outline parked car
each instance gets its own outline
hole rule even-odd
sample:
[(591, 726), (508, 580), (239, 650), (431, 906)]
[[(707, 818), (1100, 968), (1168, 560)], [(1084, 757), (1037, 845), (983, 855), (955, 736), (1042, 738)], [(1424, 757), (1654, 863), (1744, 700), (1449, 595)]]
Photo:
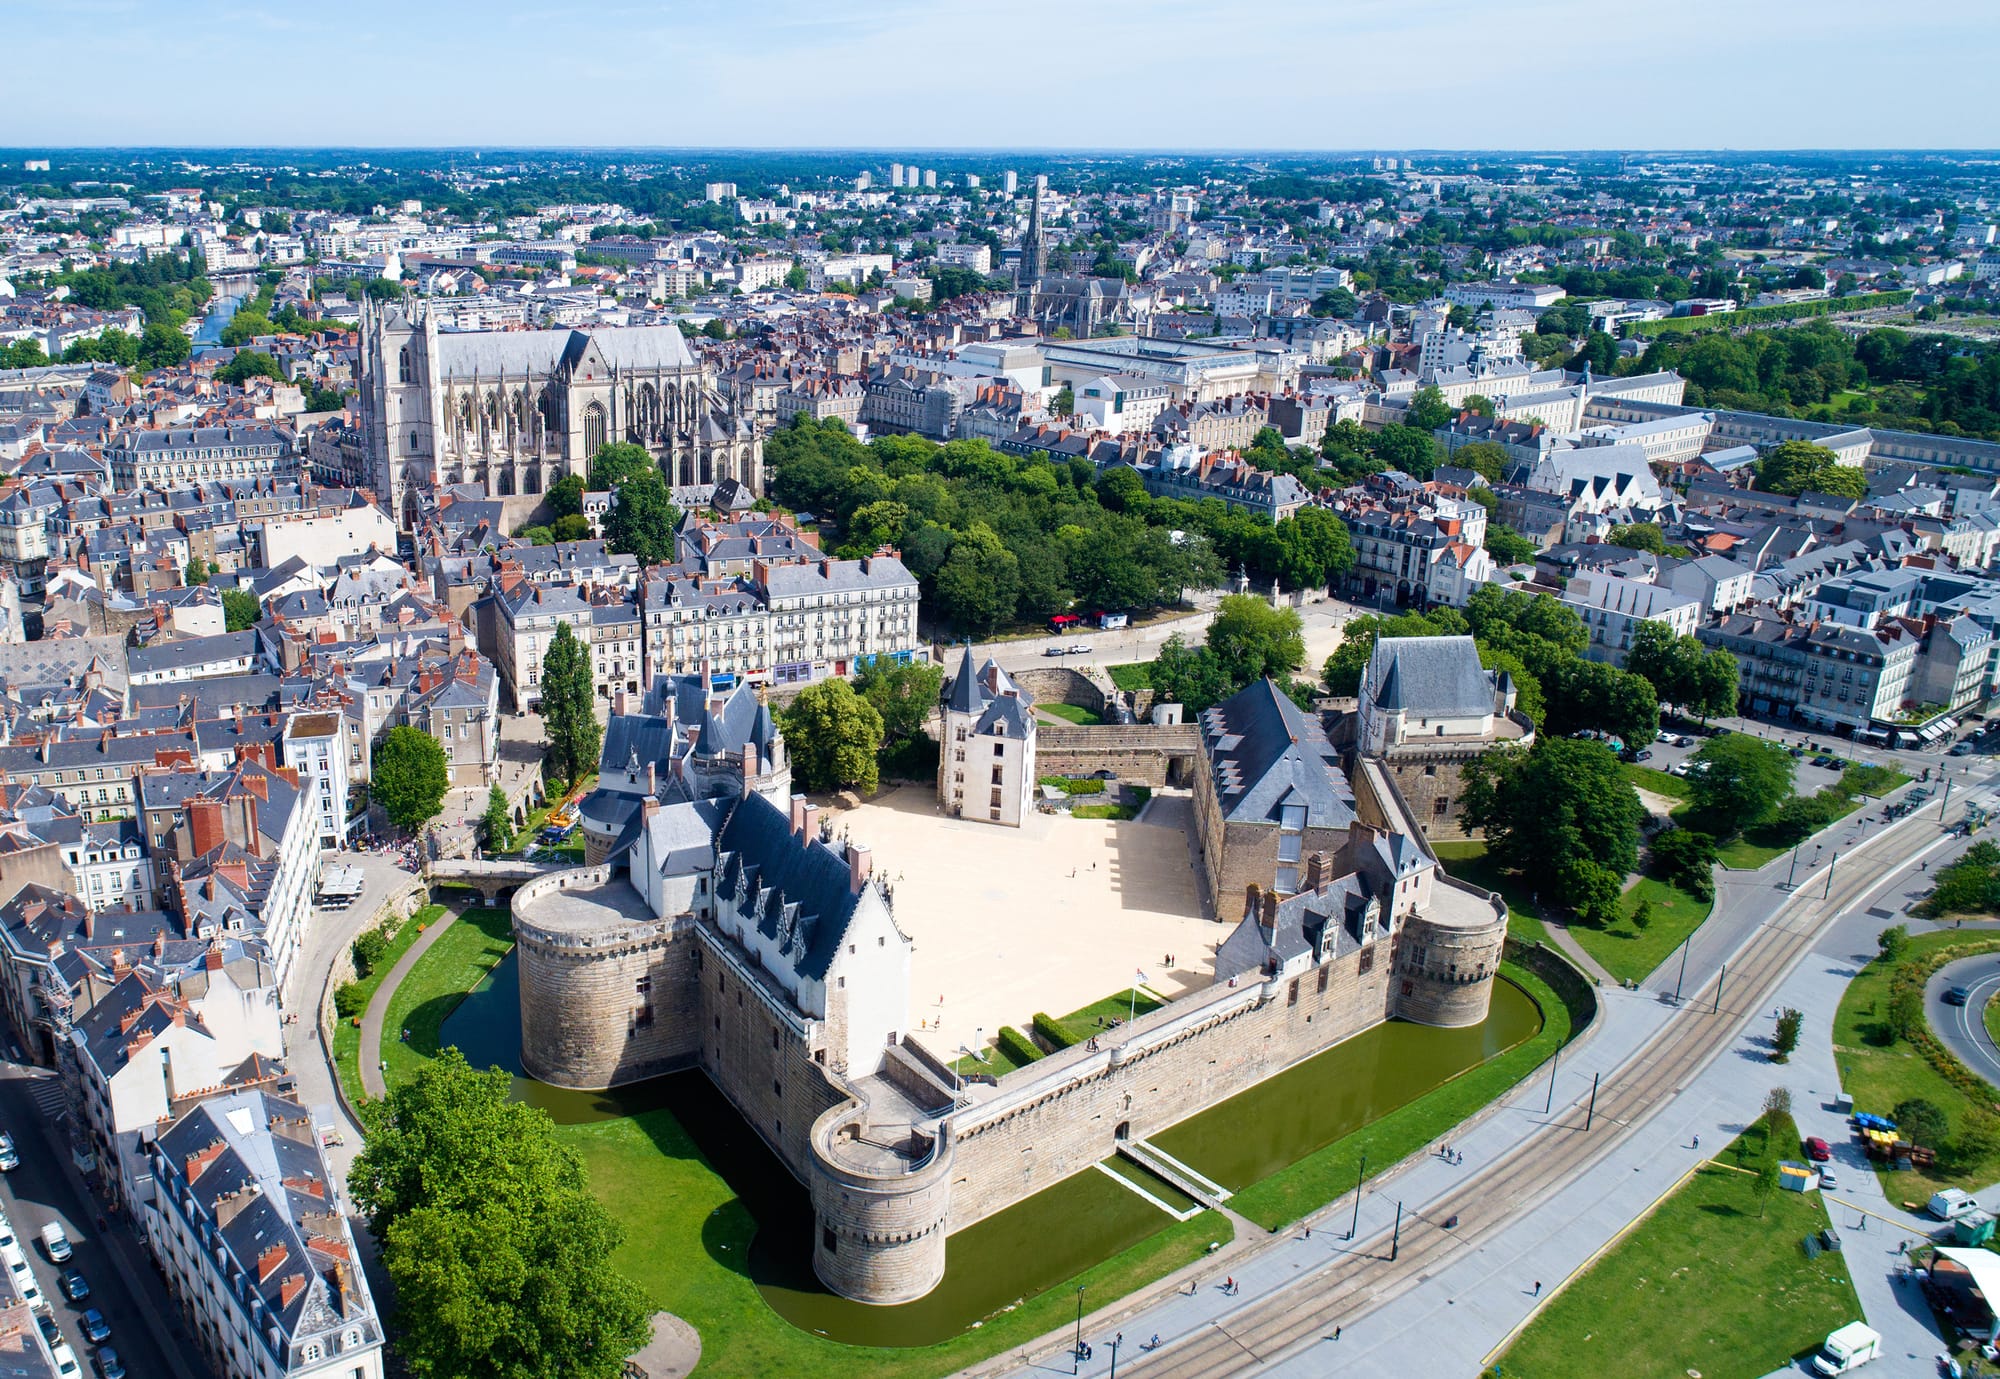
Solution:
[(17, 1248), (0, 1249), (0, 1265), (4, 1265), (15, 1292), (33, 1308), (39, 1309), (46, 1306), (46, 1301), (37, 1284), (32, 1270), (22, 1252)]
[(114, 1348), (105, 1347), (96, 1354), (95, 1363), (101, 1379), (126, 1379), (127, 1373)]
[(1688, 762), (1682, 761), (1668, 768), (1668, 774), (1675, 777), (1686, 777), (1689, 773), (1690, 767)]
[(71, 1258), (73, 1251), (71, 1243), (62, 1225), (58, 1222), (49, 1222), (40, 1233), (40, 1238), (49, 1259), (55, 1263), (62, 1263)]
[(1814, 757), (1811, 762), (1812, 766), (1822, 769), (1828, 769), (1834, 764), (1833, 759), (1823, 753)]
[(21, 1162), (18, 1151), (10, 1133), (0, 1131), (0, 1172), (11, 1172), (18, 1167)]
[(1073, 644), (1067, 649), (1069, 654), (1083, 655), (1092, 653), (1094, 649), (1092, 644), (1086, 641)]
[(61, 1340), (60, 1327), (51, 1313), (42, 1312), (36, 1314), (36, 1322), (46, 1343), (52, 1347)]
[(1045, 657), (1061, 657), (1067, 654), (1067, 649), (1061, 646), (1051, 646), (1046, 648), (1043, 653)]
[(1935, 1218), (1944, 1221), (1951, 1221), (1980, 1209), (1978, 1200), (1961, 1189), (1947, 1188), (1935, 1193), (1926, 1204), (1926, 1210)]
[(88, 1340), (95, 1344), (100, 1344), (109, 1339), (111, 1332), (107, 1321), (99, 1309), (91, 1308), (84, 1311), (79, 1323), (81, 1329)]
[(1661, 730), (1656, 733), (1655, 741), (1662, 744), (1670, 744), (1674, 742), (1675, 738), (1673, 734), (1665, 730)]
[(1970, 755), (1975, 749), (1975, 745), (1970, 741), (1962, 741), (1954, 745), (1950, 750), (1949, 755), (1953, 757), (1962, 757)]
[(58, 1379), (79, 1379), (81, 1368), (73, 1350), (66, 1341), (60, 1341), (50, 1349), (55, 1361), (55, 1368)]
[(59, 1279), (59, 1286), (66, 1297), (73, 1302), (78, 1302), (90, 1297), (91, 1289), (86, 1279), (79, 1269), (73, 1267), (63, 1271)]
[(1970, 990), (1964, 986), (1953, 986), (1944, 994), (1943, 999), (1946, 1004), (1954, 1006), (1964, 1006), (1969, 1002)]
[(1823, 1165), (1818, 1172), (1819, 1186), (1823, 1189), (1837, 1189), (1838, 1185), (1834, 1173), (1831, 1168)]
[(1830, 1147), (1826, 1141), (1819, 1137), (1809, 1137), (1804, 1140), (1804, 1149), (1808, 1158), (1815, 1163), (1824, 1163), (1829, 1161), (1831, 1157)]
[(1654, 754), (1650, 749), (1643, 749), (1636, 753), (1635, 759), (1639, 762), (1645, 762), (1651, 760)]

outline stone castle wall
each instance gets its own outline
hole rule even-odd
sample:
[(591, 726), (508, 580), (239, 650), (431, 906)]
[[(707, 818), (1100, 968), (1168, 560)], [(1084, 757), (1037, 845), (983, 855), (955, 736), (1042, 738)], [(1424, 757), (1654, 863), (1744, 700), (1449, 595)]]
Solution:
[[(1506, 934), (1506, 917), (1502, 910), (1491, 925), (1475, 929), (1440, 925), (1419, 914), (1406, 919), (1400, 943), (1404, 960), (1395, 1013), (1402, 1018), (1436, 1026), (1459, 1027), (1483, 1023), (1489, 1011), (1493, 981), (1502, 960)], [(1487, 893), (1441, 875), (1435, 884), (1454, 887), (1484, 897)]]
[(953, 1195), (953, 1146), (945, 1135), (921, 1139), (899, 1146), (907, 1157), (890, 1152), (871, 1152), (868, 1141), (880, 1139), (883, 1132), (868, 1123), (864, 1109), (848, 1102), (827, 1112), (812, 1131), (812, 1168), (808, 1183), (815, 1210), (814, 1268), (821, 1280), (840, 1295), (882, 1305), (914, 1300), (930, 1291), (943, 1277)]
[(1043, 722), (1037, 729), (1037, 775), (1087, 775), (1101, 769), (1115, 771), (1121, 779), (1156, 786), (1182, 783), (1199, 755), (1199, 737), (1193, 725), (1158, 727), (1146, 725), (1086, 726)]
[(1460, 820), (1466, 768), (1483, 754), (1481, 750), (1458, 750), (1448, 748), (1429, 751), (1397, 749), (1383, 759), (1383, 765), (1408, 804), (1411, 814), (1422, 826), (1427, 837), (1433, 840), (1458, 839), (1467, 836)]
[(1036, 667), (1010, 672), (1010, 677), (1039, 703), (1061, 702), (1102, 715), (1106, 707), (1106, 697), (1100, 687), (1085, 674), (1068, 666)]

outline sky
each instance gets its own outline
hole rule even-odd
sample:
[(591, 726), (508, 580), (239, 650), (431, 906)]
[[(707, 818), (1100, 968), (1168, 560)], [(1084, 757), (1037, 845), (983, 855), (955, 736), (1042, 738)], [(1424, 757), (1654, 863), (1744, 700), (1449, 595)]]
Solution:
[(939, 0), (667, 0), (655, 4), (432, 0), (254, 3), (207, 0), (0, 0), (13, 91), (0, 110), (0, 146), (711, 147), (1284, 149), (1288, 150), (2000, 148), (2000, 109), (1989, 84), (2000, 63), (2000, 9), (1990, 0), (1936, 0), (1906, 9), (1856, 0), (1020, 0), (1000, 4)]

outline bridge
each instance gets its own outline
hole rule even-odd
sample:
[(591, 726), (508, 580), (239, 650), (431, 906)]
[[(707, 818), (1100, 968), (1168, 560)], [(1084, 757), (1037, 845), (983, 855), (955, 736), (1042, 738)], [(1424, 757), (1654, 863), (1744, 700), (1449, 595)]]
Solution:
[(550, 873), (569, 869), (567, 864), (533, 862), (515, 858), (489, 860), (448, 858), (431, 861), (425, 869), (426, 880), (433, 882), (450, 882), (479, 890), (489, 904), (495, 901), (501, 892), (513, 889), (526, 882)]

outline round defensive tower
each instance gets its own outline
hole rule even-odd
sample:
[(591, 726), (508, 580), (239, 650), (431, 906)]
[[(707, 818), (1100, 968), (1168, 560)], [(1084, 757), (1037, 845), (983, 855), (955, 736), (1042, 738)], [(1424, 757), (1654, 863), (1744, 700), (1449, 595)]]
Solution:
[(860, 1302), (885, 1305), (911, 1301), (928, 1293), (940, 1282), (945, 1271), (950, 1169), (953, 1156), (948, 1127), (940, 1124), (934, 1131), (908, 1125), (876, 1126), (869, 1124), (865, 1107), (850, 1102), (827, 1111), (813, 1127), (810, 1193), (815, 1211), (814, 1269), (821, 1280), (838, 1295)]
[(588, 867), (550, 874), (520, 887), (512, 906), (520, 991), (522, 1068), (530, 1076), (557, 1087), (597, 1090), (660, 1074), (690, 1060), (698, 1025), (676, 1008), (679, 971), (693, 937), (677, 931), (677, 921), (654, 918), (636, 893), (611, 867)]
[(1456, 1027), (1481, 1024), (1488, 1014), (1493, 983), (1503, 956), (1507, 919), (1506, 905), (1497, 897), (1440, 874), (1432, 886), (1430, 906), (1406, 919), (1398, 948), (1399, 985), (1393, 1013), (1400, 1018), (1433, 1026)]

